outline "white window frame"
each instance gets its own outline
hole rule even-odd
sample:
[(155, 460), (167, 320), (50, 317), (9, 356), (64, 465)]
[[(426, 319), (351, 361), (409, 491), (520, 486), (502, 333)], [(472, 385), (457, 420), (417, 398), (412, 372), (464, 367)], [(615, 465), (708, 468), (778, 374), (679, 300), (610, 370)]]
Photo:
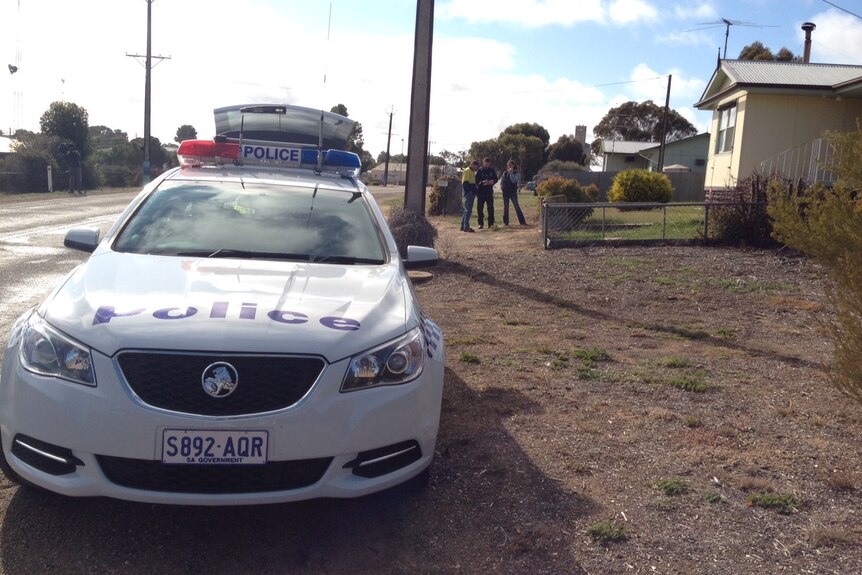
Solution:
[(715, 153), (720, 153), (731, 152), (733, 149), (737, 111), (737, 105), (735, 101), (733, 104), (718, 109), (718, 119), (715, 149)]

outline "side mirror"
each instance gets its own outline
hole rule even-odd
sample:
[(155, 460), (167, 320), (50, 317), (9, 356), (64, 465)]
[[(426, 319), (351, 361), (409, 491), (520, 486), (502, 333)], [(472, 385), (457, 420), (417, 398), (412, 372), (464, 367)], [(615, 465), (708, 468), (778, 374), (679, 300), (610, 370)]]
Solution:
[(91, 253), (96, 249), (100, 241), (100, 229), (79, 228), (68, 230), (64, 240), (64, 246), (69, 248)]
[(407, 247), (407, 258), (404, 263), (406, 269), (416, 269), (434, 266), (438, 263), (438, 253), (436, 249), (420, 246), (411, 245)]

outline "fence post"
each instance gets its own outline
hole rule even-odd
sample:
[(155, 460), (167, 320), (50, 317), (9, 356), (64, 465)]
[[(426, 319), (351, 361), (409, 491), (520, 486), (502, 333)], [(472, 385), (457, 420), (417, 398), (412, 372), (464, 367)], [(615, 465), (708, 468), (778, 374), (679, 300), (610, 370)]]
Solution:
[(709, 238), (708, 236), (709, 222), (709, 210), (710, 206), (709, 203), (705, 203), (704, 206), (705, 213), (704, 222), (704, 243), (707, 243)]

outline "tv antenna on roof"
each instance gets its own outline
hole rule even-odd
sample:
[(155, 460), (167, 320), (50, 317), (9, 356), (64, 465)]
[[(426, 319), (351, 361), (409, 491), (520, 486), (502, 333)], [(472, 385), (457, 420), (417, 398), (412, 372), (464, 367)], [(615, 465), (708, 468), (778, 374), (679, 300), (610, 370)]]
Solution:
[(704, 26), (703, 28), (699, 28), (695, 30), (704, 30), (717, 27), (724, 26), (726, 27), (724, 50), (722, 58), (726, 58), (726, 55), (730, 26), (741, 26), (761, 28), (770, 27), (779, 27), (772, 25), (762, 25), (757, 23), (721, 18), (720, 20), (709, 22), (698, 23), (699, 26)]

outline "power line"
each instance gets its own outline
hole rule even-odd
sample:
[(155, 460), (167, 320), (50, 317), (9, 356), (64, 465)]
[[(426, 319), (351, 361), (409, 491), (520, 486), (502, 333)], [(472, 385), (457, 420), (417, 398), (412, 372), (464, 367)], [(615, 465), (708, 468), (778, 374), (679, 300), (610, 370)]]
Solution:
[(822, 1), (838, 9), (858, 18), (862, 19), (862, 16), (859, 15), (852, 12), (833, 3), (828, 1), (829, 0), (824, 0)]

